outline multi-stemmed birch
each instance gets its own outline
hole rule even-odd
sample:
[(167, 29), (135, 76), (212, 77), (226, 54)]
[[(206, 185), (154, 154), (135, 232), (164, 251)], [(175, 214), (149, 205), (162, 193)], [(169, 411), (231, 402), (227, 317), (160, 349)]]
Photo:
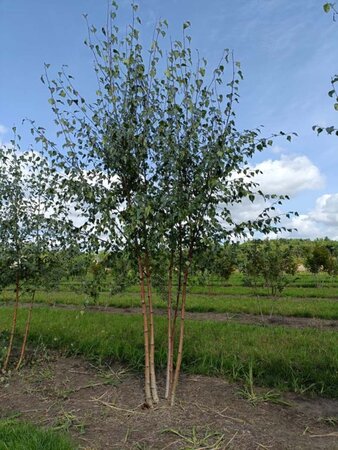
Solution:
[[(169, 41), (164, 53), (160, 44), (166, 37), (168, 24), (164, 19), (155, 27), (153, 39), (147, 51), (142, 47), (139, 28), (141, 21), (136, 15), (137, 6), (132, 5), (133, 19), (126, 34), (121, 32), (116, 24), (117, 4), (113, 2), (106, 26), (101, 29), (101, 36), (96, 28), (89, 26), (87, 44), (93, 53), (97, 81), (96, 100), (89, 104), (74, 86), (74, 81), (65, 68), (58, 72), (58, 80), (50, 80), (48, 66), (42, 80), (49, 87), (51, 105), (59, 131), (57, 139), (53, 141), (46, 137), (45, 130), (33, 125), (33, 133), (49, 152), (52, 164), (58, 167), (66, 201), (74, 205), (83, 222), (79, 230), (87, 235), (86, 241), (98, 249), (116, 250), (122, 248), (137, 262), (143, 320), (145, 359), (145, 404), (150, 408), (159, 401), (155, 371), (155, 329), (152, 297), (153, 273), (160, 264), (167, 264), (166, 293), (168, 305), (168, 341), (166, 397), (173, 405), (182, 362), (187, 292), (190, 267), (197, 250), (208, 241), (226, 242), (230, 238), (260, 231), (269, 232), (279, 227), (280, 218), (271, 216), (274, 201), (280, 202), (281, 198), (272, 199), (261, 192), (253, 179), (257, 172), (250, 168), (249, 162), (254, 153), (272, 144), (271, 139), (261, 138), (259, 129), (240, 131), (236, 128), (234, 106), (238, 99), (238, 83), (243, 74), (229, 51), (225, 51), (215, 70), (209, 72), (206, 59), (192, 56), (190, 37), (185, 34), (190, 22), (183, 23), (183, 40)], [(232, 206), (245, 200), (254, 201), (257, 195), (268, 204), (257, 218), (243, 223), (236, 223), (231, 212)]]

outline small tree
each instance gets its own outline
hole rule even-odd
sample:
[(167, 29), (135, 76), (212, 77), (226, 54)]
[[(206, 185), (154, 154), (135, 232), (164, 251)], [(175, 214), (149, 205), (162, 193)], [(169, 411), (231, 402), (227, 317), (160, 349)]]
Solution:
[(333, 259), (331, 256), (330, 252), (326, 246), (316, 244), (310, 251), (306, 257), (305, 261), (305, 265), (315, 277), (317, 288), (319, 285), (318, 278), (318, 274), (323, 271), (329, 272), (334, 270), (334, 266)]
[[(133, 5), (133, 20), (126, 34), (121, 35), (116, 23), (117, 4), (113, 1), (108, 22), (99, 38), (96, 27), (88, 27), (89, 33), (87, 44), (93, 52), (98, 85), (96, 102), (89, 104), (74, 86), (73, 79), (63, 67), (57, 80), (50, 81), (47, 69), (42, 81), (48, 84), (51, 105), (62, 142), (54, 142), (46, 137), (45, 130), (32, 125), (37, 140), (49, 151), (53, 165), (58, 166), (66, 202), (74, 202), (85, 220), (82, 230), (87, 232), (86, 243), (111, 252), (122, 250), (135, 259), (138, 269), (143, 322), (145, 357), (145, 403), (149, 408), (158, 402), (155, 368), (155, 336), (152, 297), (152, 282), (160, 261), (167, 261), (168, 347), (167, 381), (165, 395), (173, 404), (182, 361), (187, 285), (193, 259), (206, 242), (227, 242), (233, 236), (243, 236), (256, 231), (271, 232), (279, 227), (280, 217), (273, 216), (274, 202), (281, 202), (283, 197), (264, 195), (252, 178), (259, 172), (250, 167), (249, 162), (254, 153), (272, 144), (271, 138), (261, 138), (259, 129), (240, 131), (235, 126), (234, 104), (238, 101), (238, 84), (243, 74), (229, 51), (225, 51), (215, 70), (209, 74), (206, 59), (192, 56), (191, 39), (186, 33), (190, 22), (183, 23), (183, 39), (171, 42), (165, 57), (160, 47), (160, 39), (166, 36), (167, 23), (164, 19), (155, 27), (154, 38), (147, 53), (143, 50), (138, 27), (141, 21), (135, 14), (137, 7)], [(257, 196), (267, 202), (267, 206), (255, 220), (236, 223), (231, 212), (232, 206), (245, 200), (254, 201)], [(175, 337), (179, 323), (178, 345), (175, 353)], [(224, 73), (228, 63), (230, 68), (230, 81)]]
[(106, 269), (106, 263), (105, 259), (94, 259), (89, 266), (88, 271), (86, 274), (85, 280), (83, 282), (83, 290), (95, 304), (97, 303), (101, 292), (105, 290), (107, 274)]
[(249, 286), (253, 289), (254, 294), (258, 295), (258, 289), (263, 286), (262, 270), (261, 269), (263, 265), (261, 249), (260, 248), (260, 240), (253, 240), (253, 241), (242, 246), (241, 250), (240, 263), (241, 272), (243, 275), (243, 279), (244, 285)]
[(211, 292), (211, 283), (215, 277), (220, 277), (224, 282), (228, 280), (231, 275), (234, 271), (236, 266), (236, 256), (237, 244), (229, 244), (221, 245), (212, 241), (208, 244), (204, 243), (204, 246), (200, 248), (193, 261), (192, 273), (194, 274), (194, 279), (201, 285), (209, 285), (209, 292)]
[[(17, 367), (21, 365), (24, 357), (36, 289), (40, 286), (50, 282), (56, 266), (52, 251), (53, 246), (58, 247), (62, 240), (62, 232), (65, 228), (65, 222), (59, 219), (51, 209), (51, 198), (50, 185), (51, 169), (46, 159), (38, 153), (31, 151), (21, 152), (19, 145), (20, 137), (16, 136), (8, 147), (0, 147), (0, 266), (1, 270), (0, 279), (0, 289), (11, 285), (15, 285), (15, 301), (8, 346), (3, 364), (3, 370), (7, 369), (11, 357), (15, 334), (19, 304), (22, 294), (27, 294), (31, 296), (31, 304), (29, 309), (23, 341)], [(62, 227), (56, 227), (62, 222)]]
[(234, 244), (226, 245), (221, 247), (218, 251), (216, 256), (215, 267), (214, 269), (215, 273), (221, 277), (223, 281), (227, 281), (234, 272), (237, 267), (238, 263), (238, 245)]
[(292, 247), (283, 245), (277, 241), (265, 240), (267, 241), (252, 244), (246, 253), (246, 260), (244, 266), (244, 273), (256, 288), (260, 281), (269, 291), (274, 298), (281, 294), (290, 281), (290, 275), (295, 275), (297, 268), (297, 262)]
[(116, 252), (111, 254), (108, 258), (108, 262), (110, 277), (110, 285), (109, 283), (110, 294), (113, 295), (125, 291), (128, 287), (137, 283), (137, 272), (135, 266), (135, 261), (131, 260), (129, 255), (124, 252)]

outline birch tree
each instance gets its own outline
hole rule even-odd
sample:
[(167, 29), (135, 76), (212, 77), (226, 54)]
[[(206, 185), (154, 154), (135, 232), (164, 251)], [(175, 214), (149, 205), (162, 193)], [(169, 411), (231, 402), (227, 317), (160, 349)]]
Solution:
[(53, 270), (57, 263), (55, 256), (64, 240), (67, 218), (60, 217), (61, 209), (57, 213), (50, 208), (54, 199), (53, 191), (56, 187), (51, 188), (52, 170), (46, 158), (35, 151), (20, 151), (20, 136), (15, 136), (10, 145), (0, 147), (0, 277), (0, 289), (14, 285), (15, 297), (12, 320), (10, 328), (9, 340), (3, 363), (3, 369), (7, 371), (11, 358), (16, 330), (19, 305), (23, 294), (30, 299), (30, 303), (23, 340), (16, 369), (22, 364), (25, 353), (32, 311), (36, 290), (42, 285), (46, 286), (53, 275)]
[[(156, 25), (152, 42), (145, 48), (140, 36), (141, 19), (137, 15), (137, 6), (132, 4), (133, 16), (126, 33), (118, 28), (116, 18), (118, 6), (113, 0), (106, 26), (99, 30), (89, 24), (86, 44), (92, 52), (97, 80), (96, 101), (88, 102), (75, 86), (74, 79), (63, 66), (56, 80), (51, 80), (48, 64), (42, 79), (50, 91), (49, 101), (59, 130), (55, 140), (50, 139), (43, 128), (32, 125), (33, 134), (49, 153), (52, 165), (58, 168), (66, 202), (72, 203), (82, 216), (81, 232), (85, 233), (88, 246), (109, 251), (122, 250), (137, 262), (143, 321), (145, 360), (145, 405), (150, 408), (159, 401), (155, 370), (155, 329), (152, 294), (154, 271), (166, 261), (168, 329), (168, 358), (165, 396), (173, 405), (182, 362), (187, 289), (190, 267), (198, 249), (208, 241), (222, 242), (257, 231), (268, 232), (279, 229), (281, 217), (273, 215), (274, 204), (282, 202), (282, 197), (264, 195), (252, 178), (258, 173), (250, 167), (249, 161), (254, 154), (272, 144), (272, 138), (263, 138), (259, 129), (241, 131), (236, 128), (234, 106), (239, 99), (238, 86), (243, 72), (226, 49), (215, 69), (209, 70), (206, 59), (192, 55), (191, 38), (187, 34), (190, 22), (183, 23), (181, 40), (166, 39), (168, 24), (164, 19)], [(266, 203), (266, 208), (255, 219), (237, 224), (233, 217), (232, 206), (245, 200), (254, 201), (258, 195)]]

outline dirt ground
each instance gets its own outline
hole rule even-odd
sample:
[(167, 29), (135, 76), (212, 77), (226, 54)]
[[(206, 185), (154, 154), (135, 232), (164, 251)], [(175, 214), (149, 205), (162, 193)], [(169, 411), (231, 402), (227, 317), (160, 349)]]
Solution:
[[(135, 450), (156, 449), (160, 450), (195, 449), (204, 450), (243, 449), (338, 449), (338, 400), (300, 397), (294, 394), (284, 394), (282, 400), (288, 404), (259, 401), (273, 397), (263, 389), (255, 390), (258, 400), (254, 405), (240, 395), (241, 386), (229, 383), (223, 379), (186, 375), (182, 375), (178, 392), (179, 399), (174, 407), (169, 407), (163, 399), (154, 410), (142, 409), (143, 392), (142, 376), (119, 366), (96, 367), (80, 358), (68, 358), (55, 354), (46, 353), (42, 358), (33, 357), (34, 362), (8, 377), (2, 377), (0, 387), (0, 417), (15, 417), (70, 433), (80, 448), (90, 450), (126, 449)], [(159, 375), (159, 386), (163, 392), (164, 378)]]

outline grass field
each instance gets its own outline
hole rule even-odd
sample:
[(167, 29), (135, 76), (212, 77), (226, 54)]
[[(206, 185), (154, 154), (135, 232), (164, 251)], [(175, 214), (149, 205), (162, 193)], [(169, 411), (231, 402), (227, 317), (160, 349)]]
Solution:
[[(338, 398), (338, 334), (334, 331), (308, 327), (304, 328), (268, 325), (252, 325), (235, 322), (223, 322), (208, 320), (187, 320), (182, 368), (185, 373), (224, 377), (228, 380), (239, 382), (245, 387), (250, 380), (250, 386), (259, 386), (284, 391)], [(35, 300), (42, 307), (34, 308), (29, 339), (30, 347), (39, 357), (49, 349), (56, 349), (67, 355), (79, 355), (98, 364), (117, 361), (135, 372), (142, 372), (144, 365), (144, 350), (142, 318), (139, 314), (107, 314), (103, 311), (95, 312), (81, 306), (93, 304), (92, 300), (82, 292), (80, 280), (64, 281), (58, 290), (37, 292)], [(244, 285), (240, 275), (235, 273), (225, 285), (215, 278), (208, 287), (194, 284), (190, 287), (187, 302), (187, 310), (193, 312), (244, 313), (268, 315), (294, 316), (307, 318), (338, 319), (338, 278), (320, 277), (318, 287), (314, 285), (319, 281), (306, 274), (293, 281), (280, 298), (272, 299), (263, 287), (256, 292)], [(50, 430), (19, 422), (3, 419), (0, 423), (0, 450), (70, 450), (76, 448), (69, 439)], [(119, 294), (111, 295), (107, 287), (100, 295), (97, 304), (126, 308), (139, 306), (138, 286), (134, 285)], [(157, 370), (164, 373), (166, 361), (166, 317), (155, 316), (156, 360)], [(4, 353), (12, 317), (12, 306), (3, 305), (0, 309), (0, 339)], [(22, 307), (18, 316), (16, 344), (20, 346), (28, 310)], [(78, 305), (79, 310), (44, 308), (43, 303)], [(166, 308), (165, 301), (156, 293), (153, 304), (158, 308)], [(14, 300), (14, 289), (2, 292), (2, 301)], [(22, 301), (29, 301), (29, 297), (23, 296)]]
[[(259, 315), (277, 314), (277, 315), (338, 320), (338, 277), (332, 277), (322, 274), (318, 277), (320, 287), (314, 287), (315, 281), (313, 276), (308, 274), (301, 274), (285, 290), (279, 298), (270, 298), (267, 289), (260, 288), (254, 292), (251, 287), (243, 286), (243, 281), (240, 274), (234, 274), (224, 287), (219, 280), (212, 280), (213, 285), (207, 286), (194, 285), (190, 287), (187, 302), (187, 311), (197, 312), (244, 313)], [(58, 290), (37, 292), (35, 301), (40, 303), (53, 304), (65, 304), (88, 305), (94, 304), (92, 299), (81, 292), (79, 280), (63, 282)], [(101, 293), (96, 303), (100, 305), (104, 305), (125, 308), (139, 306), (139, 300), (138, 285), (130, 287), (122, 293), (111, 295), (107, 289)], [(12, 288), (2, 293), (2, 300), (6, 302), (14, 300), (14, 292)], [(158, 308), (166, 308), (166, 304), (159, 295), (154, 294), (154, 305)], [(23, 301), (28, 301), (29, 297), (23, 297)]]
[[(311, 391), (327, 396), (338, 397), (338, 336), (336, 332), (318, 330), (309, 328), (303, 329), (292, 329), (284, 327), (267, 327), (230, 323), (217, 323), (210, 321), (187, 321), (187, 331), (183, 362), (183, 371), (199, 374), (225, 376), (234, 380), (245, 380), (252, 367), (255, 384), (300, 392)], [(98, 361), (114, 360), (125, 363), (137, 370), (143, 368), (143, 338), (141, 317), (132, 315), (109, 315), (102, 313), (51, 310), (40, 308), (34, 311), (30, 339), (35, 344), (42, 343), (48, 347), (60, 349), (73, 354), (80, 354)], [(166, 354), (165, 337), (166, 332), (165, 319), (156, 317), (157, 361), (159, 369), (164, 367)], [(7, 328), (10, 321), (11, 309), (3, 307), (1, 311), (0, 324), (2, 330)], [(19, 331), (23, 330), (26, 311), (21, 311), (19, 317)]]
[(27, 423), (19, 422), (15, 420), (7, 419), (2, 419), (0, 422), (0, 450), (75, 450), (76, 447), (72, 445), (69, 439), (63, 435), (58, 434), (50, 430), (46, 430)]

